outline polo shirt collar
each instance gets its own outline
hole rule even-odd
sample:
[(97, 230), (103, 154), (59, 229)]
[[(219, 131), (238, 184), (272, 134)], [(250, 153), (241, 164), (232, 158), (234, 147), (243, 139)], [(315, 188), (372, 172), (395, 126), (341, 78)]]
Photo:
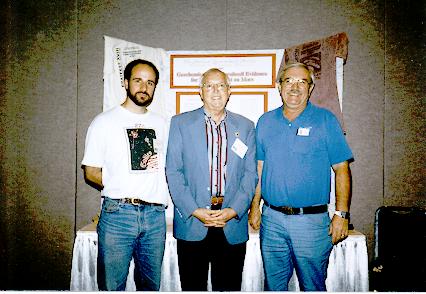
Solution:
[[(297, 123), (304, 120), (311, 115), (313, 106), (309, 100), (306, 107), (300, 114), (293, 122), (293, 123)], [(291, 122), (283, 115), (284, 105), (284, 103), (279, 109), (280, 109), (280, 113), (279, 111), (278, 115), (287, 122)]]

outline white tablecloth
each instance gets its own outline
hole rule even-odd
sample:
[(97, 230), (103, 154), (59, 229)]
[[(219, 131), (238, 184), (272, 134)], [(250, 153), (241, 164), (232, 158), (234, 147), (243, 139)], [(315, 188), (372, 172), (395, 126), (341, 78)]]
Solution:
[[(368, 259), (366, 243), (366, 239), (364, 235), (355, 231), (350, 231), (348, 238), (334, 247), (330, 256), (328, 271), (328, 277), (326, 283), (328, 291), (335, 292), (365, 292), (369, 290), (368, 285)], [(78, 231), (75, 241), (73, 253), (70, 288), (71, 291), (97, 291), (98, 289), (96, 277), (97, 273), (96, 263), (97, 255), (97, 234), (95, 228), (95, 224), (90, 224)], [(259, 235), (255, 232), (251, 232), (249, 241), (247, 243), (247, 249), (242, 281), (242, 291), (262, 291), (264, 278), (262, 266), (262, 260), (260, 252)], [(170, 230), (168, 230), (166, 240), (164, 259), (162, 269), (162, 277), (160, 291), (181, 291), (177, 259), (176, 246), (176, 240), (174, 239)], [(135, 284), (133, 278), (133, 273), (134, 265), (132, 260), (127, 281), (126, 290), (131, 291), (135, 291)], [(294, 274), (289, 286), (289, 291), (299, 291), (296, 274)]]

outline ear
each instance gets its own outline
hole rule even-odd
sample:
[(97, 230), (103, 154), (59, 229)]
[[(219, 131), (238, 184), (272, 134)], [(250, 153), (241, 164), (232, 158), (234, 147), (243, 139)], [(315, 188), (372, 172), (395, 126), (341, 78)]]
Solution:
[(281, 83), (278, 83), (277, 81), (276, 86), (277, 88), (280, 94), (281, 94)]
[(128, 80), (126, 79), (124, 79), (124, 85), (126, 90), (128, 90)]

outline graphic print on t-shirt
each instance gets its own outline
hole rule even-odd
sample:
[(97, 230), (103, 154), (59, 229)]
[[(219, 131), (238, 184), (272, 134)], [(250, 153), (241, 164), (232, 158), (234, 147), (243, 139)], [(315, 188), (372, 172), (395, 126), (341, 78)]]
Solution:
[(130, 128), (126, 130), (129, 145), (130, 163), (130, 170), (133, 171), (158, 170), (158, 156), (154, 144), (156, 137), (155, 130), (151, 129), (137, 128)]

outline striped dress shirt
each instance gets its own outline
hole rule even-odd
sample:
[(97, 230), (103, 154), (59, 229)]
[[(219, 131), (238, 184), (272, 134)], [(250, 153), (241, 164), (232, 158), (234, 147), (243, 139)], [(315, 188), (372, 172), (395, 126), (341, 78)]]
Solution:
[(210, 172), (210, 189), (212, 196), (225, 196), (226, 178), (227, 151), (227, 133), (225, 120), (226, 116), (226, 111), (224, 117), (220, 123), (218, 124), (212, 119), (210, 115), (205, 112), (206, 137)]

